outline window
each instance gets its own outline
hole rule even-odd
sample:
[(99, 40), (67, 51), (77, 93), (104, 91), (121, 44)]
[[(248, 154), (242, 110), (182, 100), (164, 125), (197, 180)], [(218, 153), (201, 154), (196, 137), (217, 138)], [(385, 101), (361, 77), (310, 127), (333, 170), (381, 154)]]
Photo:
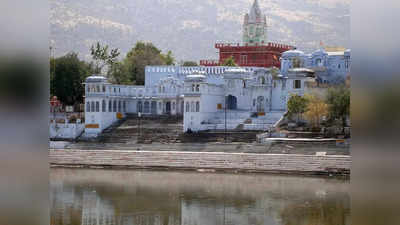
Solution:
[(261, 76), (263, 77), (260, 77), (260, 83), (263, 85), (265, 85), (265, 77)]
[(197, 92), (201, 91), (198, 89), (200, 89), (200, 85), (198, 83), (196, 86), (196, 92)]
[(316, 62), (317, 66), (322, 66), (322, 61), (319, 57), (319, 59), (316, 59)]
[(189, 112), (190, 111), (190, 107), (189, 102), (186, 102), (186, 112)]
[(123, 105), (123, 112), (126, 112), (126, 102), (124, 100)]
[(87, 85), (87, 92), (90, 92), (90, 87), (91, 86)]
[(301, 80), (295, 80), (294, 83), (294, 89), (300, 89), (301, 87)]
[(106, 92), (106, 87), (104, 86), (102, 86), (102, 91), (105, 92)]
[(121, 112), (121, 101), (118, 101), (118, 112)]
[(97, 100), (96, 102), (96, 112), (99, 112), (100, 110), (99, 102)]
[(191, 102), (191, 112), (195, 112), (195, 106), (194, 102)]
[(195, 84), (192, 84), (192, 92), (196, 91), (195, 90)]
[(114, 86), (114, 94), (116, 92), (116, 88)]
[(108, 108), (108, 112), (112, 112), (112, 102), (110, 99), (109, 101), (108, 105), (109, 103)]
[(338, 69), (342, 68), (341, 67), (341, 64), (338, 64)]
[(96, 92), (100, 92), (100, 86), (98, 85), (96, 85)]
[(200, 110), (200, 103), (198, 102), (196, 102), (196, 112), (199, 112)]
[(172, 110), (175, 110), (176, 104), (174, 101), (172, 105)]
[(91, 110), (89, 111), (94, 112), (95, 112), (95, 102), (91, 102)]
[(163, 103), (159, 102), (159, 110), (162, 110), (162, 104)]
[(117, 110), (117, 103), (114, 99), (113, 106), (113, 112), (116, 112)]
[(102, 112), (106, 112), (106, 101), (104, 100), (102, 100)]
[(90, 112), (90, 102), (87, 102), (86, 107), (86, 112)]
[(246, 88), (246, 81), (243, 80), (243, 88)]
[(253, 107), (255, 107), (256, 103), (256, 99), (253, 99)]

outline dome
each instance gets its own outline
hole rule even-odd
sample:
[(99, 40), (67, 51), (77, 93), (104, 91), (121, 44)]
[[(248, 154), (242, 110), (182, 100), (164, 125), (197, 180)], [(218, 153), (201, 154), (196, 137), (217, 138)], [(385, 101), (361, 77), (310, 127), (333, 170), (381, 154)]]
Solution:
[(289, 57), (304, 56), (304, 52), (303, 52), (299, 50), (288, 50), (290, 51), (286, 51), (282, 53), (282, 57), (284, 57), (282, 58)]
[(97, 75), (92, 75), (86, 78), (86, 83), (107, 83), (107, 78), (103, 77), (105, 76)]
[(185, 80), (190, 81), (204, 81), (206, 78), (206, 76), (201, 74), (190, 74), (192, 75), (187, 75), (185, 78)]

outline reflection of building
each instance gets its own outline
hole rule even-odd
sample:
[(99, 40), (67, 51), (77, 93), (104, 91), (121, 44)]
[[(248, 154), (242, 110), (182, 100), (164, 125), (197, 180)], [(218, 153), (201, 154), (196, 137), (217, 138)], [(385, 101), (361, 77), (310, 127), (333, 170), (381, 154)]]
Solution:
[(114, 208), (109, 202), (100, 198), (95, 192), (89, 191), (83, 191), (82, 210), (82, 218), (81, 225), (115, 225), (117, 224), (115, 215)]
[(240, 66), (273, 67), (271, 66), (280, 67), (280, 63), (279, 59), (282, 53), (294, 48), (292, 46), (268, 42), (267, 37), (267, 21), (266, 16), (262, 13), (257, 0), (255, 0), (251, 8), (249, 13), (245, 15), (243, 25), (243, 44), (235, 43), (216, 43), (215, 47), (219, 52), (219, 60), (201, 60), (199, 65), (208, 66), (217, 66), (223, 64), (226, 59), (230, 57), (233, 57), (236, 64)]

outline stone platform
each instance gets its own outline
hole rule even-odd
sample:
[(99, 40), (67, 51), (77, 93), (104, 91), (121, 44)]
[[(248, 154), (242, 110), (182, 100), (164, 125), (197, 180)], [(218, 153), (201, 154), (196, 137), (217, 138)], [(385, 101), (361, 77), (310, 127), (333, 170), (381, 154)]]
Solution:
[(277, 173), (300, 174), (325, 175), (349, 175), (351, 164), (351, 156), (341, 156), (335, 155), (325, 156), (286, 154), (263, 154), (241, 153), (204, 152), (144, 151), (101, 150), (100, 150), (49, 150), (49, 162), (53, 166), (89, 167), (98, 168), (151, 168), (174, 169), (226, 171), (260, 172)]

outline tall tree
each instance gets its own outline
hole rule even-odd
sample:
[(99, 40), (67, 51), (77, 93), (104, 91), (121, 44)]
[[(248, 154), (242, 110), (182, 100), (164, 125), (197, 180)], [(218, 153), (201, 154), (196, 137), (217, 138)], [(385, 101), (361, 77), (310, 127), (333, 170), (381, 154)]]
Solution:
[[(123, 62), (127, 68), (129, 75), (129, 80), (133, 82), (137, 85), (144, 85), (145, 67), (151, 65), (166, 65), (167, 63), (171, 63), (171, 61), (166, 62), (165, 57), (161, 54), (161, 50), (160, 50), (151, 43), (137, 42), (134, 48), (133, 48), (128, 52), (126, 57)], [(172, 53), (170, 55), (172, 58)]]
[(222, 65), (222, 66), (226, 66), (235, 67), (238, 65), (236, 64), (234, 59), (233, 56), (231, 56), (225, 60)]
[(309, 94), (310, 95), (305, 95), (305, 99), (306, 98), (308, 103), (307, 106), (306, 112), (304, 114), (305, 116), (309, 121), (314, 128), (318, 128), (320, 127), (320, 123), (322, 118), (328, 115), (328, 106), (324, 101), (323, 99), (318, 96), (314, 94), (313, 95)]
[(171, 51), (168, 51), (167, 54), (161, 54), (162, 59), (165, 63), (167, 65), (175, 65), (175, 58), (173, 56)]
[(68, 53), (67, 55), (54, 59), (50, 61), (52, 67), (50, 85), (51, 94), (57, 96), (60, 101), (66, 104), (71, 105), (77, 103), (81, 103), (83, 100), (84, 88), (83, 83), (86, 77), (90, 75), (93, 72), (89, 64), (79, 59), (77, 53)]
[(344, 86), (341, 86), (337, 87), (333, 87), (329, 88), (327, 93), (326, 100), (329, 106), (329, 115), (330, 119), (337, 120), (335, 119), (341, 120), (342, 125), (343, 129), (346, 125), (346, 121), (348, 117), (350, 114), (350, 90), (348, 87)]
[(112, 49), (109, 53), (109, 46), (107, 45), (103, 46), (98, 42), (94, 45), (92, 45), (90, 50), (91, 52), (92, 57), (95, 62), (95, 73), (102, 73), (106, 65), (108, 67), (107, 70), (111, 68), (113, 64), (117, 62), (117, 58), (120, 54), (119, 50), (118, 48)]
[(290, 117), (292, 116), (296, 116), (296, 122), (299, 122), (299, 119), (302, 114), (306, 111), (307, 107), (307, 99), (304, 97), (297, 94), (291, 94), (287, 104), (288, 109), (288, 113)]

